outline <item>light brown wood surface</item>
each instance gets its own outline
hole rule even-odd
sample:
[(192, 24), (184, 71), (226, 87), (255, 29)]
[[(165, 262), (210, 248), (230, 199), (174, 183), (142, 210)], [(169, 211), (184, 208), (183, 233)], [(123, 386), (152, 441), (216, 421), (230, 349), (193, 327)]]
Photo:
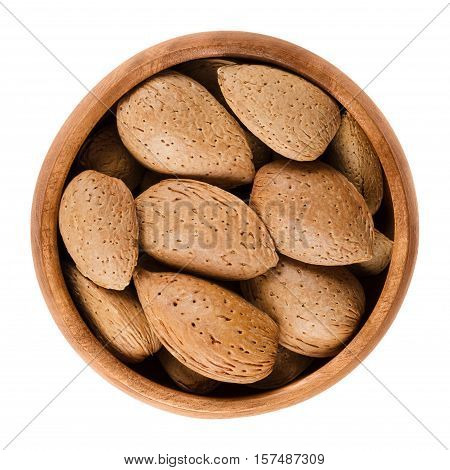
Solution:
[[(323, 59), (300, 47), (276, 38), (244, 32), (211, 32), (190, 35), (167, 41), (143, 51), (122, 64), (105, 78), (86, 96), (69, 117), (56, 137), (47, 154), (36, 185), (32, 211), (31, 232), (33, 254), (36, 272), (44, 297), (57, 324), (71, 345), (93, 368), (114, 385), (147, 403), (180, 414), (209, 418), (223, 418), (257, 414), (282, 408), (305, 400), (333, 385), (359, 364), (382, 338), (397, 313), (408, 287), (415, 263), (418, 240), (418, 217), (415, 193), (408, 164), (397, 138), (381, 112), (364, 92), (344, 74)], [(78, 151), (90, 132), (105, 113), (121, 96), (143, 80), (164, 69), (192, 59), (221, 56), (257, 60), (283, 67), (301, 75), (332, 95), (352, 114), (368, 136), (382, 164), (388, 188), (383, 221), (391, 237), (395, 233), (392, 260), (383, 289), (371, 314), (347, 348), (312, 373), (280, 389), (247, 395), (206, 397), (187, 394), (151, 380), (139, 374), (121, 362), (103, 348), (79, 315), (68, 292), (61, 272), (57, 240), (57, 217), (60, 199), (67, 174)]]

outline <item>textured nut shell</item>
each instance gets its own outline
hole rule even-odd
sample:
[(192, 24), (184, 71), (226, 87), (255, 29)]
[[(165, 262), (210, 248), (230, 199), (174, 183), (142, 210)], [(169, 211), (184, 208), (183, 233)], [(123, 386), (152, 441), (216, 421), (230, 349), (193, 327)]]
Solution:
[(98, 286), (84, 276), (72, 265), (65, 265), (65, 277), (74, 300), (80, 309), (86, 321), (109, 350), (123, 361), (132, 363), (139, 362), (160, 349), (161, 343), (152, 330), (147, 320), (135, 293), (129, 287), (122, 291), (109, 290)]
[[(233, 115), (232, 111), (225, 99), (219, 85), (217, 72), (219, 68), (228, 65), (237, 65), (234, 61), (218, 58), (207, 58), (187, 62), (180, 65), (177, 69), (182, 73), (194, 79), (202, 85)], [(272, 152), (270, 148), (248, 130), (244, 128), (244, 133), (252, 153), (253, 163), (256, 169), (260, 167), (271, 160)]]
[(228, 105), (222, 93), (218, 80), (217, 72), (220, 67), (231, 65), (236, 65), (236, 62), (227, 59), (217, 58), (206, 58), (191, 61), (181, 64), (176, 68), (179, 72), (192, 78), (206, 88), (217, 100), (223, 106), (228, 110)]
[(164, 348), (162, 348), (158, 355), (158, 358), (165, 371), (176, 385), (183, 390), (190, 393), (203, 394), (207, 394), (216, 389), (221, 384), (217, 381), (199, 374), (181, 363)]
[(277, 263), (278, 259), (273, 242), (268, 231), (257, 215), (243, 202), (235, 196), (217, 187), (199, 181), (167, 179), (151, 187), (136, 199), (136, 203), (140, 232), (140, 244), (143, 250), (158, 260), (174, 267), (187, 269), (196, 273), (228, 280), (237, 280), (248, 279), (264, 272)]
[(139, 298), (149, 321), (163, 344), (172, 355), (188, 367), (202, 375), (221, 381), (235, 383), (248, 383), (255, 382), (269, 375), (275, 363), (278, 339), (278, 329), (275, 323), (270, 317), (236, 294), (208, 281), (190, 275), (171, 273), (153, 273), (138, 267), (135, 272), (134, 279)]
[(261, 218), (272, 236), (278, 251), (292, 258), (308, 263), (322, 265), (345, 265), (368, 260), (372, 257), (373, 243), (373, 221), (363, 197), (356, 189), (340, 172), (321, 162), (297, 162), (286, 160), (276, 160), (262, 167), (256, 175), (250, 201), (250, 205)]
[(128, 151), (122, 142), (117, 132), (116, 126), (109, 124), (95, 133), (84, 148), (78, 160), (78, 165), (81, 170), (94, 170), (105, 174), (109, 176), (121, 179), (131, 190), (137, 187), (144, 173), (144, 169)]
[(383, 195), (383, 182), (382, 171), (380, 162), (364, 132), (355, 120), (347, 112), (342, 115), (341, 124), (327, 151), (327, 156), (326, 161), (335, 168), (342, 172), (356, 187), (364, 197), (371, 213), (374, 214), (380, 206)]
[(336, 102), (319, 88), (300, 77), (286, 71), (263, 65), (234, 65), (222, 67), (218, 70), (219, 83), (223, 94), (232, 110), (248, 129), (273, 150), (288, 158), (301, 161), (315, 159), (323, 153), (339, 128), (340, 120), (340, 113)]
[(134, 201), (131, 193), (124, 183), (120, 180), (88, 169), (75, 177), (69, 184), (65, 190), (61, 200), (59, 214), (59, 227), (63, 240), (68, 251), (81, 273), (93, 281), (98, 285), (106, 288), (122, 290), (129, 284), (138, 256), (138, 226)]
[(304, 356), (296, 353), (282, 346), (279, 346), (276, 361), (273, 370), (269, 376), (259, 381), (249, 385), (250, 387), (263, 390), (279, 388), (291, 382), (310, 366), (313, 361), (311, 357)]
[(121, 99), (118, 106), (117, 121), (119, 133), (126, 147), (144, 166), (157, 172), (199, 179), (227, 187), (231, 187), (250, 182), (255, 174), (251, 153), (243, 132), (235, 120), (205, 88), (190, 78), (176, 72), (171, 71), (158, 74), (145, 81)]
[(365, 297), (363, 289), (358, 280), (345, 267), (327, 267), (310, 265), (285, 257), (281, 257), (278, 266), (257, 278), (242, 283), (242, 289), (245, 297), (255, 305), (271, 316), (277, 323), (280, 329), (280, 344), (297, 353), (313, 357), (325, 357), (334, 355), (342, 349), (346, 341), (351, 337), (359, 322), (365, 306)]
[(358, 275), (367, 276), (376, 275), (384, 271), (390, 262), (393, 245), (393, 241), (377, 230), (375, 229), (374, 235), (373, 256), (370, 260), (360, 263), (351, 266), (352, 271)]

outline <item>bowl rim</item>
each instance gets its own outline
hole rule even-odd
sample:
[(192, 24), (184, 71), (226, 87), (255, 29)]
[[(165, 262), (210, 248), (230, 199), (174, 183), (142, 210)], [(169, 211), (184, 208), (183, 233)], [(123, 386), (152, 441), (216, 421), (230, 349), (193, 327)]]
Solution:
[[(277, 38), (254, 33), (230, 31), (216, 31), (192, 34), (175, 38), (146, 49), (127, 60), (109, 74), (92, 89), (70, 115), (55, 138), (45, 158), (36, 184), (31, 215), (31, 233), (32, 251), (37, 278), (49, 309), (60, 330), (72, 346), (90, 366), (111, 383), (134, 397), (157, 407), (183, 415), (210, 418), (225, 418), (258, 414), (279, 409), (305, 400), (328, 388), (343, 378), (365, 358), (382, 338), (396, 315), (408, 288), (416, 260), (418, 243), (418, 217), (416, 197), (410, 170), (401, 146), (385, 117), (363, 90), (341, 71), (325, 60), (301, 47)], [(121, 96), (143, 80), (164, 69), (186, 61), (208, 57), (231, 57), (262, 61), (283, 67), (301, 75), (334, 96), (354, 117), (366, 133), (380, 159), (392, 199), (395, 237), (391, 263), (382, 292), (372, 312), (360, 330), (345, 349), (316, 371), (298, 381), (278, 389), (247, 396), (231, 397), (213, 397), (193, 395), (158, 384), (132, 370), (103, 348), (81, 318), (66, 287), (59, 260), (57, 241), (58, 209), (63, 187), (71, 165), (78, 151), (90, 132), (105, 113)]]

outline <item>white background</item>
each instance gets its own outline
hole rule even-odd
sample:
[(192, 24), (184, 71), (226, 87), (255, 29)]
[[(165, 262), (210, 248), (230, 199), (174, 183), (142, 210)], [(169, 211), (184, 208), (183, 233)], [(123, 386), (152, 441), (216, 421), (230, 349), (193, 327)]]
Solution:
[[(258, 452), (323, 452), (327, 458), (323, 468), (341, 469), (418, 468), (448, 468), (448, 452), (361, 366), (334, 387), (307, 402), (271, 414), (231, 420), (195, 420), (163, 412), (128, 397), (88, 368), (0, 455), (3, 469), (30, 468), (124, 468), (123, 455), (196, 454), (251, 456)], [(233, 1), (145, 1), (25, 1), (3, 0), (8, 7), (90, 89), (113, 68), (138, 51), (172, 37), (205, 30), (245, 30), (277, 36), (302, 46), (331, 61), (363, 87), (446, 5), (441, 2), (361, 2)], [(45, 305), (34, 275), (29, 238), (29, 221), (33, 189), (44, 155), (61, 124), (86, 92), (81, 86), (0, 4), (0, 77), (1, 239), (2, 253), (0, 265), (1, 312), (0, 343), (1, 448), (5, 446), (85, 365), (59, 332)], [(405, 150), (415, 179), (421, 218), (420, 253), (411, 287), (395, 323), (364, 364), (446, 445), (450, 446), (450, 376), (449, 239), (450, 220), (449, 175), (449, 52), (450, 8), (446, 9), (366, 90), (389, 120)]]

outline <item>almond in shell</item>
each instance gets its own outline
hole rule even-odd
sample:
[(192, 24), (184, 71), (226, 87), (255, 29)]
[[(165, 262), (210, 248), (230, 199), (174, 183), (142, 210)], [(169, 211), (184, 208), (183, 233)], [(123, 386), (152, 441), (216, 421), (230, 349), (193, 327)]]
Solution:
[(340, 122), (340, 113), (337, 103), (329, 96), (316, 86), (300, 77), (289, 72), (264, 65), (247, 65), (230, 65), (219, 68), (218, 73), (220, 87), (228, 104), (240, 121), (255, 135), (268, 146), (281, 155), (294, 160), (303, 161), (313, 160), (322, 155), (338, 129)]
[(228, 109), (228, 105), (224, 97), (223, 97), (221, 89), (219, 85), (217, 72), (220, 67), (231, 65), (236, 65), (236, 62), (228, 59), (218, 58), (205, 58), (182, 63), (176, 68), (179, 72), (192, 78), (206, 88), (224, 107)]
[(287, 256), (307, 263), (330, 266), (351, 264), (371, 259), (373, 252), (373, 221), (363, 197), (349, 181), (339, 172), (330, 166), (321, 162), (296, 162), (283, 159), (271, 162), (260, 169), (256, 175), (251, 195), (250, 205), (260, 217), (270, 232), (278, 251)]
[(250, 387), (263, 390), (279, 388), (293, 381), (312, 364), (313, 358), (301, 355), (279, 345), (276, 361), (273, 370), (269, 376), (259, 381), (249, 385)]
[(268, 272), (254, 279), (242, 283), (243, 294), (246, 298), (273, 318), (280, 328), (280, 344), (296, 353), (313, 357), (326, 357), (336, 355), (351, 337), (358, 325), (365, 306), (365, 296), (361, 284), (349, 270), (343, 267), (327, 267), (310, 265), (282, 256), (277, 266)]
[(215, 380), (233, 383), (248, 383), (255, 382), (269, 375), (275, 363), (278, 340), (278, 327), (270, 317), (236, 294), (208, 281), (190, 275), (167, 272), (151, 272), (138, 267), (135, 272), (134, 279), (138, 295), (149, 322), (168, 351), (183, 364), (198, 373)]
[(220, 384), (219, 382), (204, 376), (185, 366), (173, 356), (163, 347), (158, 354), (158, 358), (162, 366), (165, 371), (176, 385), (183, 390), (190, 393), (203, 394), (208, 394), (217, 388)]
[(121, 99), (118, 105), (117, 122), (119, 133), (126, 147), (142, 165), (157, 172), (202, 180), (226, 187), (232, 187), (248, 183), (253, 179), (254, 169), (250, 150), (242, 130), (236, 121), (212, 95), (200, 84), (188, 77), (173, 71), (166, 71), (153, 76), (138, 86)]
[(375, 229), (374, 236), (373, 256), (370, 260), (356, 264), (351, 266), (352, 271), (356, 274), (362, 276), (371, 276), (379, 274), (386, 269), (390, 262), (393, 245), (393, 241), (391, 240), (382, 233)]
[(123, 181), (92, 170), (88, 170), (81, 173), (72, 180), (65, 189), (61, 200), (59, 212), (59, 227), (65, 246), (80, 272), (100, 286), (110, 289), (122, 290), (129, 284), (138, 256), (138, 226), (134, 201), (132, 194)]
[(167, 179), (151, 187), (137, 198), (136, 202), (139, 224), (141, 248), (154, 258), (173, 267), (186, 269), (196, 273), (225, 280), (239, 280), (252, 278), (266, 271), (277, 263), (278, 259), (273, 242), (267, 229), (253, 210), (237, 197), (217, 187), (199, 181), (176, 179)]
[(96, 132), (88, 141), (84, 147), (78, 159), (78, 165), (81, 170), (94, 170), (115, 178), (119, 178), (132, 190), (136, 188), (140, 182), (144, 173), (144, 169), (128, 151), (121, 141), (115, 124), (108, 124)]
[(150, 327), (135, 292), (129, 287), (122, 291), (109, 290), (98, 286), (84, 276), (72, 265), (65, 265), (65, 272), (66, 280), (73, 298), (86, 321), (108, 350), (125, 362), (130, 363), (140, 362), (157, 351), (161, 347), (161, 343)]
[(337, 133), (327, 150), (327, 156), (326, 161), (335, 168), (342, 172), (356, 187), (364, 197), (371, 213), (374, 214), (380, 206), (383, 196), (383, 179), (381, 165), (379, 160), (369, 140), (363, 130), (352, 116), (346, 111), (342, 117), (341, 124)]
[[(217, 58), (205, 58), (186, 62), (178, 66), (177, 70), (186, 75), (192, 78), (201, 84), (233, 115), (234, 114), (225, 99), (219, 85), (217, 72), (219, 68), (228, 65), (236, 65), (236, 62), (227, 59)], [(272, 156), (272, 150), (253, 134), (248, 129), (244, 128), (244, 132), (252, 154), (253, 163), (256, 169), (269, 162)]]

